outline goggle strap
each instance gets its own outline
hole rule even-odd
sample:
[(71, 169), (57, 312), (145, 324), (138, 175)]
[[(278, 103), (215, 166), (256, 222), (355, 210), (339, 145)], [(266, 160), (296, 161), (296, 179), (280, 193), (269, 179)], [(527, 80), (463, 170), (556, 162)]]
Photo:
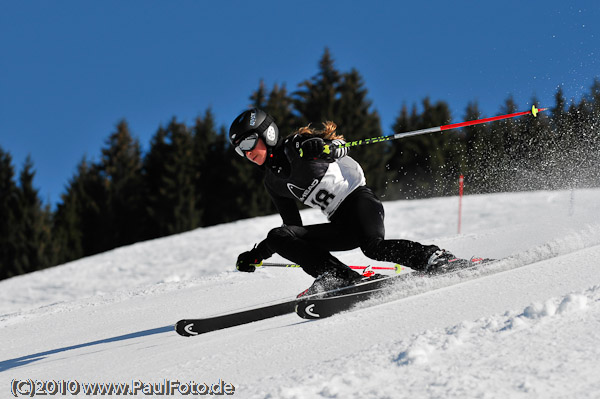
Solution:
[(274, 120), (268, 113), (263, 121), (258, 127), (254, 129), (261, 137), (262, 135), (262, 134), (274, 121)]

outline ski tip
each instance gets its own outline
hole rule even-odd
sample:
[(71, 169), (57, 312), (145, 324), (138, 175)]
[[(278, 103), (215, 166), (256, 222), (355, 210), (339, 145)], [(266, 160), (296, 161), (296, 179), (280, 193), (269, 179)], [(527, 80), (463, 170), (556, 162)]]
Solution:
[(183, 319), (184, 320), (180, 320), (175, 324), (174, 329), (179, 335), (186, 337), (195, 336), (193, 335), (198, 335), (199, 333), (193, 330), (194, 324), (195, 323), (190, 323), (190, 321)]
[(322, 318), (322, 316), (314, 311), (315, 304), (308, 301), (299, 301), (295, 307), (295, 311), (301, 318), (309, 320), (313, 320)]
[(402, 266), (400, 264), (396, 264), (394, 267), (395, 269), (395, 273), (397, 274), (401, 273), (402, 269)]

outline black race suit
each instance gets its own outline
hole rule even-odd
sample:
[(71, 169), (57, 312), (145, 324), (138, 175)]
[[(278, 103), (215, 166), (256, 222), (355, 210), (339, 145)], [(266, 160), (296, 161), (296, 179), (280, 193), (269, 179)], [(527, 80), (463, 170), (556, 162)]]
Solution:
[[(366, 185), (362, 168), (347, 154), (347, 148), (332, 149), (331, 154), (323, 154), (318, 158), (301, 157), (299, 151), (302, 142), (311, 136), (296, 135), (282, 141), (269, 153), (265, 166), (265, 186), (282, 218), (284, 225), (271, 230), (266, 238), (257, 246), (264, 260), (274, 253), (301, 265), (309, 275), (316, 277), (327, 271), (342, 277), (355, 273), (329, 252), (349, 250), (359, 247), (367, 257), (380, 261), (394, 262), (417, 270), (425, 266), (429, 257), (439, 248), (433, 245), (427, 246), (408, 240), (385, 240), (384, 209), (379, 199)], [(331, 222), (322, 224), (303, 226), (296, 201), (300, 201), (309, 206), (321, 209)], [(336, 140), (333, 144), (344, 143)], [(326, 140), (326, 144), (333, 143)]]

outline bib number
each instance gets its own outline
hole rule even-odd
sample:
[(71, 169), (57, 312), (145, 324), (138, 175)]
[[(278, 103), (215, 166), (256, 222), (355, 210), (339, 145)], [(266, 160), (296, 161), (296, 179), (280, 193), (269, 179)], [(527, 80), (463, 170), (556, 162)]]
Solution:
[(324, 189), (320, 189), (312, 199), (311, 202), (314, 205), (319, 207), (324, 211), (331, 203), (331, 202), (335, 197), (335, 195), (330, 193), (326, 190)]

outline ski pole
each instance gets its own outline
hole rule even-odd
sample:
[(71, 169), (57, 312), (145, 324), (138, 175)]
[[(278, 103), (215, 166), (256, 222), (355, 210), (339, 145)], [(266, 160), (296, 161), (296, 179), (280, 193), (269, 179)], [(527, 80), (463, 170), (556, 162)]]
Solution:
[[(400, 273), (402, 269), (402, 265), (397, 264), (391, 267), (379, 266), (360, 266), (354, 265), (348, 266), (352, 269), (362, 270), (370, 267), (375, 270), (392, 270), (396, 272), (396, 273)], [(253, 266), (258, 267), (280, 267), (297, 268), (301, 268), (301, 265), (296, 264), (276, 263), (262, 262), (257, 264), (253, 264)]]
[(531, 110), (509, 114), (475, 120), (429, 128), (383, 136), (374, 138), (370, 138), (349, 142), (339, 145), (332, 146), (326, 144), (323, 152), (329, 154), (331, 147), (336, 148), (352, 147), (399, 139), (416, 136), (418, 135), (438, 132), (491, 122), (530, 114), (536, 117), (538, 113), (546, 110), (549, 108), (536, 108), (534, 104), (531, 109)]

